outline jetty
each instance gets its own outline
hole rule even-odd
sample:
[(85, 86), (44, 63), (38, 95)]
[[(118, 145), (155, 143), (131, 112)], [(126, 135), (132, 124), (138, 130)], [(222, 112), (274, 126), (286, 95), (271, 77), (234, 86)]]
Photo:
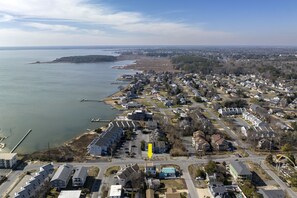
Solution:
[(91, 122), (111, 122), (111, 120), (103, 120), (99, 118), (95, 119), (94, 117), (93, 119), (92, 117)]
[(83, 99), (79, 102), (105, 102), (103, 100), (99, 100), (89, 99)]
[(18, 147), (26, 138), (32, 131), (32, 129), (30, 129), (23, 137), (13, 148), (10, 152), (11, 153), (13, 153)]

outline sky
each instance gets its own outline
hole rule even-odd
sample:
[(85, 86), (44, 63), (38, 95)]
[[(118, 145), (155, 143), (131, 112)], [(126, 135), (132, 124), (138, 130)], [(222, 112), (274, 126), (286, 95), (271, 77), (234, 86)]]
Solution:
[(0, 46), (39, 46), (104, 45), (258, 45), (297, 46), (297, 0), (291, 0), (173, 0), (58, 0), (0, 0)]

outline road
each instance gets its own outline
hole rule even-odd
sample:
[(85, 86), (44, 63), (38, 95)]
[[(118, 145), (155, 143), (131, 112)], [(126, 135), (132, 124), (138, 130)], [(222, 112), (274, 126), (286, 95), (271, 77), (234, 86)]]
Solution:
[(261, 166), (268, 175), (275, 180), (282, 190), (286, 191), (290, 197), (294, 198), (297, 197), (297, 193), (295, 192), (284, 183), (274, 172), (270, 170), (270, 168), (266, 165), (264, 161), (261, 161), (260, 166), (261, 164)]

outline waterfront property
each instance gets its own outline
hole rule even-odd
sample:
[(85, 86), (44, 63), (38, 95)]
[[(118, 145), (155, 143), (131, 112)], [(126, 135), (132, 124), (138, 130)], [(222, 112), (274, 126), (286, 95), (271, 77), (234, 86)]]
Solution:
[(0, 153), (0, 168), (5, 168), (10, 169), (8, 168), (13, 168), (17, 161), (17, 153)]
[(103, 132), (89, 144), (87, 148), (90, 155), (96, 156), (100, 156), (108, 154), (114, 143), (115, 144), (120, 140), (123, 135), (123, 129), (116, 124), (116, 122), (110, 122), (108, 128)]
[(63, 164), (65, 165), (61, 165), (55, 173), (53, 177), (50, 182), (52, 186), (57, 188), (60, 189), (64, 189), (66, 188), (71, 176), (73, 170), (73, 166), (68, 164)]
[(72, 185), (75, 186), (82, 187), (84, 184), (86, 180), (87, 176), (87, 168), (82, 166), (81, 166), (77, 168), (76, 167), (75, 172), (72, 178)]
[(231, 161), (229, 166), (230, 170), (230, 174), (232, 175), (235, 180), (247, 180), (245, 179), (251, 180), (252, 178), (252, 174), (251, 172), (243, 162), (239, 161)]
[(49, 180), (49, 175), (52, 173), (53, 169), (53, 165), (51, 164), (41, 166), (39, 172), (35, 173), (25, 185), (21, 187), (20, 191), (16, 192), (15, 194), (15, 198), (28, 198), (36, 196), (36, 193), (42, 189), (42, 188), (45, 184), (45, 182)]
[(136, 110), (132, 112), (127, 114), (127, 118), (133, 120), (152, 120), (153, 114), (149, 112), (147, 112), (144, 110)]

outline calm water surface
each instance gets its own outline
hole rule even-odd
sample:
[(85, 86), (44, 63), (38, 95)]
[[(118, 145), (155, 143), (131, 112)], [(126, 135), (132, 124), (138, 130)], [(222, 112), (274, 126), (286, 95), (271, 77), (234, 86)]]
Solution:
[(38, 50), (0, 50), (0, 136), (4, 136), (9, 137), (2, 142), (6, 143), (6, 148), (2, 151), (9, 151), (22, 137), (31, 128), (32, 132), (15, 152), (26, 153), (47, 148), (49, 142), (51, 147), (60, 145), (65, 141), (84, 132), (89, 128), (93, 129), (101, 126), (97, 123), (90, 123), (90, 118), (113, 119), (119, 112), (102, 103), (79, 102), (82, 98), (93, 99), (101, 99), (117, 91), (119, 85), (110, 84), (116, 80), (116, 78), (125, 73), (134, 73), (134, 71), (128, 71), (112, 69), (112, 66), (131, 64), (133, 61), (122, 61), (110, 63), (82, 64), (28, 64), (37, 61), (49, 61), (59, 57), (73, 55), (85, 55), (96, 54), (113, 55), (114, 51), (110, 50), (96, 49), (74, 49)]

